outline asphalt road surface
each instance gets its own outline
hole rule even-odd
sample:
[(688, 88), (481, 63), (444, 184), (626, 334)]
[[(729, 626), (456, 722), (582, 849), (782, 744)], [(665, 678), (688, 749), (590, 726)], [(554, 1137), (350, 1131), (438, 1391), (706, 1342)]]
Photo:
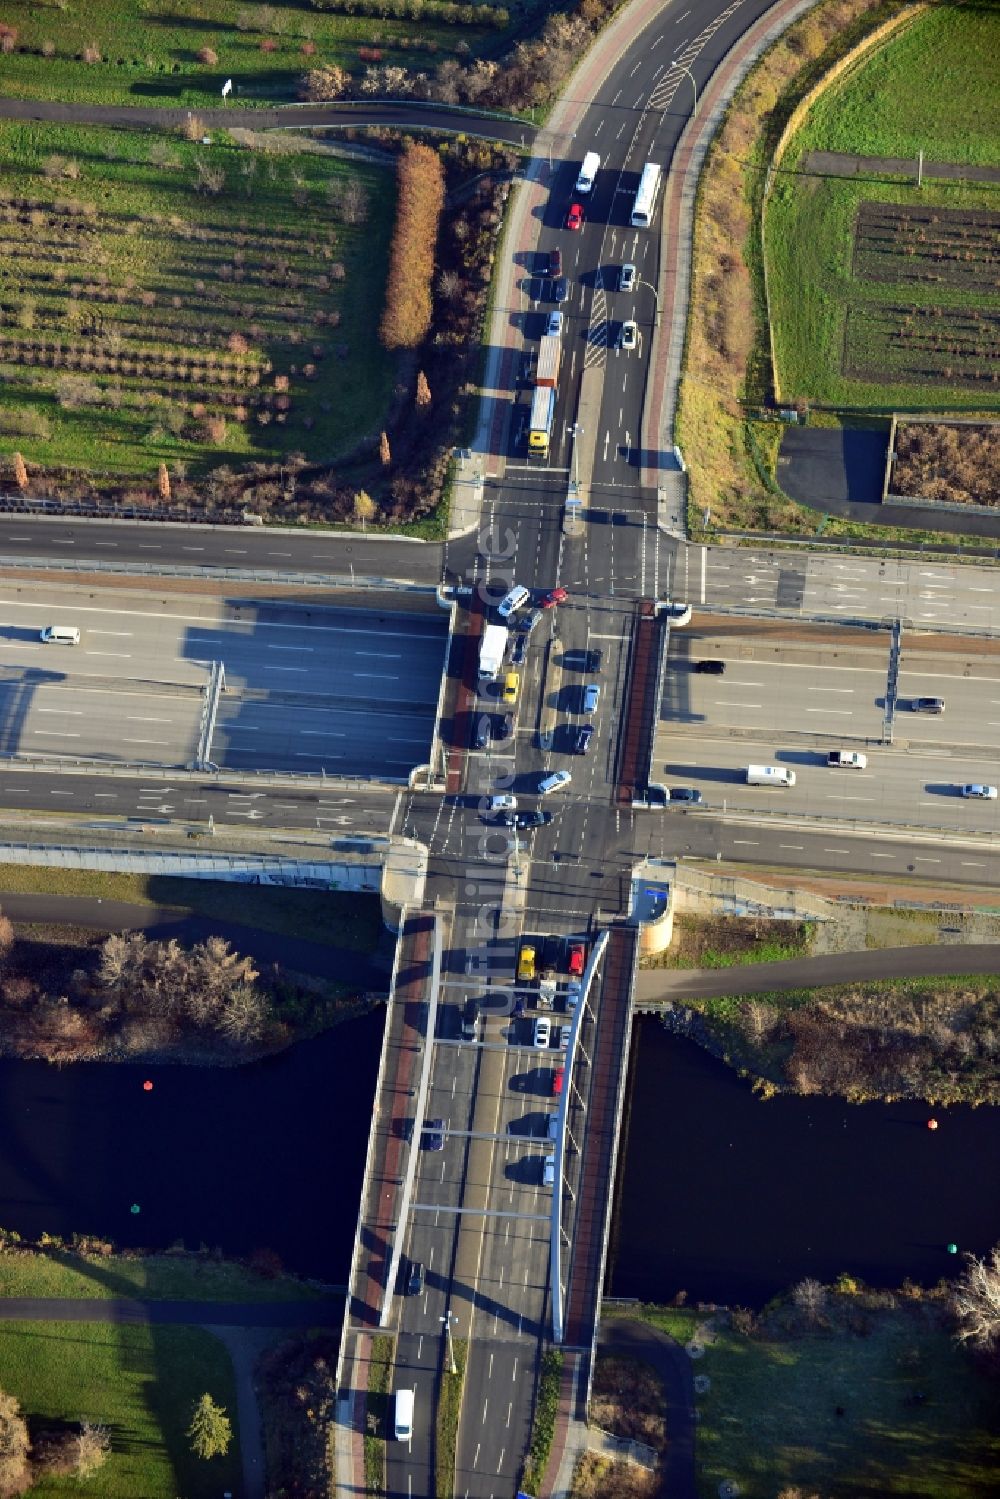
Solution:
[[(0, 594), (0, 752), (164, 765), (189, 764), (196, 750), (205, 683), (213, 661), (224, 663), (227, 684), (220, 702), (212, 759), (224, 769), (383, 775), (399, 780), (428, 758), (445, 644), (445, 615), (378, 614), (363, 610), (295, 609), (260, 603), (225, 604), (203, 599), (138, 597), (131, 593), (38, 585)], [(39, 630), (51, 623), (72, 624), (82, 631), (80, 646), (42, 644)]]

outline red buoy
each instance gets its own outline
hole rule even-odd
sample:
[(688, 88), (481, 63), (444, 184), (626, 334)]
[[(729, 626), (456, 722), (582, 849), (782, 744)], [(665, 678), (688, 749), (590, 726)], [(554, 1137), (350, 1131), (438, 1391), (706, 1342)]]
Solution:
[(143, 1084), (143, 1090), (150, 1093), (153, 1089), (153, 1082), (150, 1080), (145, 1080)]
[(927, 1128), (932, 1131), (937, 1130), (938, 1126), (938, 1120), (932, 1118), (927, 1121)]

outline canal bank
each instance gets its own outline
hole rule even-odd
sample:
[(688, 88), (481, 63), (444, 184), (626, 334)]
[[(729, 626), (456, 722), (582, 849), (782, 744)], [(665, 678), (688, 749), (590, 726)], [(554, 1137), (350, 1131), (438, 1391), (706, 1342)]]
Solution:
[(853, 1105), (836, 1098), (779, 1097), (764, 1101), (734, 1071), (686, 1039), (670, 1035), (655, 1018), (642, 1017), (633, 1033), (635, 1071), (628, 1136), (619, 1183), (618, 1224), (610, 1286), (614, 1295), (666, 1303), (683, 1291), (690, 1299), (758, 1307), (806, 1275), (829, 1284), (843, 1271), (874, 1286), (897, 1287), (907, 1278), (930, 1286), (958, 1269), (948, 1244), (983, 1255), (1000, 1237), (1000, 1110), (962, 1106), (934, 1110), (940, 1127), (928, 1131), (929, 1109), (918, 1101)]

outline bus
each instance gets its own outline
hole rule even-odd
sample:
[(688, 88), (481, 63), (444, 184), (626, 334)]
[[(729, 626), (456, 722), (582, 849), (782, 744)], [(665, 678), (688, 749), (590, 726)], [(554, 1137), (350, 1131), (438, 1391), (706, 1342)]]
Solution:
[(652, 220), (662, 175), (661, 167), (654, 163), (647, 163), (643, 169), (631, 214), (631, 223), (633, 227), (648, 228)]
[(540, 386), (534, 390), (529, 426), (528, 459), (544, 460), (548, 455), (555, 406), (556, 392), (552, 387)]

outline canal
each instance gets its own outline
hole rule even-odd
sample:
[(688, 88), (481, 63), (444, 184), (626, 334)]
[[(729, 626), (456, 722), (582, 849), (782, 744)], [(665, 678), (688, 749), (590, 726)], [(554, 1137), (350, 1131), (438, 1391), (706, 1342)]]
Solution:
[[(689, 1299), (758, 1306), (805, 1275), (827, 1283), (845, 1271), (875, 1286), (898, 1286), (905, 1277), (928, 1285), (954, 1272), (958, 1264), (945, 1247), (950, 1241), (981, 1255), (1000, 1239), (1000, 1108), (933, 1108), (920, 1103), (850, 1105), (838, 1099), (782, 1097), (762, 1102), (744, 1079), (693, 1043), (667, 1033), (656, 1018), (642, 1017), (634, 1027), (634, 1077), (628, 1139), (619, 1191), (612, 1287), (615, 1295), (663, 1302), (684, 1290)], [(925, 1127), (932, 1114), (940, 1123), (933, 1133)]]
[(206, 1245), (237, 1257), (265, 1247), (276, 1251), (287, 1270), (346, 1284), (356, 1224), (384, 1019), (383, 1007), (254, 1065), (238, 1068), (81, 1064), (58, 1069), (41, 1062), (0, 1061), (0, 1225), (34, 1239), (44, 1232), (67, 1237), (76, 1231), (110, 1238), (119, 1247), (165, 1248), (180, 1240), (190, 1250)]

